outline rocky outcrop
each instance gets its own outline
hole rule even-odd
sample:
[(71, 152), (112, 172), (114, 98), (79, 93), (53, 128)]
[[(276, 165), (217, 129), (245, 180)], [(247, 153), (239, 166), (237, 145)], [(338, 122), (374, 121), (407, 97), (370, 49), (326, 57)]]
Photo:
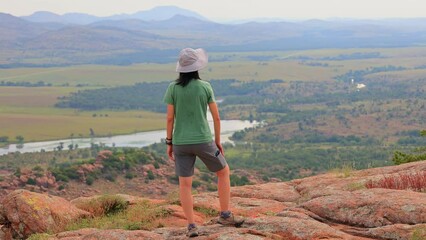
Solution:
[(11, 235), (15, 238), (25, 238), (34, 233), (53, 232), (57, 232), (62, 231), (65, 225), (80, 218), (90, 216), (89, 213), (77, 208), (64, 199), (59, 197), (36, 193), (25, 190), (16, 190), (10, 194), (1, 202), (0, 213), (0, 224), (5, 225), (1, 228), (7, 236)]
[[(286, 239), (297, 240), (320, 239), (344, 239), (355, 240), (372, 239), (411, 240), (426, 239), (426, 193), (413, 191), (413, 189), (400, 190), (380, 188), (367, 188), (367, 182), (414, 173), (421, 175), (426, 171), (426, 161), (397, 166), (356, 171), (345, 174), (336, 172), (285, 182), (278, 182), (232, 188), (231, 205), (233, 213), (247, 217), (241, 228), (226, 227), (216, 224), (215, 218), (204, 213), (213, 213), (219, 209), (219, 201), (216, 193), (204, 193), (193, 196), (196, 213), (195, 221), (200, 225), (200, 236), (194, 239)], [(160, 222), (163, 227), (148, 231), (141, 231), (82, 229), (75, 231), (63, 232), (52, 235), (50, 239), (62, 239), (66, 240), (89, 239), (186, 239), (186, 222), (181, 206), (155, 200), (150, 204), (160, 204), (169, 214)], [(46, 214), (40, 214), (41, 209), (49, 209), (49, 204), (70, 204), (60, 202), (54, 203), (49, 200), (54, 197), (45, 195), (45, 197), (38, 196), (39, 202), (19, 200), (24, 207), (19, 208), (12, 204), (2, 206), (4, 210), (0, 217), (0, 222), (7, 225), (3, 227), (6, 231), (0, 234), (0, 238), (7, 239), (12, 235), (16, 236), (22, 227), (27, 230), (26, 235), (35, 228), (27, 228), (28, 217), (14, 218), (15, 215), (23, 216), (35, 212), (47, 219), (57, 219)], [(88, 213), (78, 211), (73, 214), (75, 208), (61, 209), (61, 215), (79, 217), (84, 216)], [(143, 198), (126, 195), (119, 195), (129, 205), (148, 200)], [(78, 198), (71, 202), (78, 206), (96, 200), (100, 196), (94, 196), (87, 198)], [(25, 190), (8, 196), (8, 199), (20, 199), (29, 194)], [(18, 219), (14, 223), (13, 228), (11, 219)], [(49, 229), (57, 230), (59, 228), (53, 227)]]
[(385, 226), (393, 224), (415, 224), (426, 223), (426, 194), (409, 191), (382, 189), (368, 189), (349, 192), (343, 195), (332, 195), (316, 198), (302, 204), (301, 207), (306, 209), (316, 214), (332, 221), (354, 226), (368, 227), (368, 228)]
[[(29, 189), (36, 190), (42, 192), (46, 192), (51, 189), (55, 189), (59, 186), (55, 178), (52, 173), (48, 171), (38, 170), (39, 171), (26, 169), (19, 172), (19, 174), (11, 174), (8, 176), (6, 176), (4, 180), (0, 182), (0, 189), (13, 190), (11, 191), (25, 187)], [(1, 196), (5, 194), (0, 194)]]

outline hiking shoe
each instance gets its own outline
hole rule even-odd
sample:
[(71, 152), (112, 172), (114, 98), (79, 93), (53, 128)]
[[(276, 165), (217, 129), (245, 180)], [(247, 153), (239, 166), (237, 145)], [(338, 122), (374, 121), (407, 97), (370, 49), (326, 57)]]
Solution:
[(218, 223), (225, 226), (232, 226), (239, 227), (244, 223), (245, 219), (241, 217), (236, 217), (231, 213), (230, 212), (229, 217), (225, 218), (222, 216), (220, 216), (217, 222)]
[(188, 229), (187, 236), (190, 237), (194, 237), (199, 236), (198, 227), (194, 225), (190, 225), (189, 227), (188, 225)]

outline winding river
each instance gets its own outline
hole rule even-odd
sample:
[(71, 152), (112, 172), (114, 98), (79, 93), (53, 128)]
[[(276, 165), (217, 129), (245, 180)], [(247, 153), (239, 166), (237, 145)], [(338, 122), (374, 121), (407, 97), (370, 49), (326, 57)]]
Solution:
[[(24, 145), (19, 148), (16, 144), (12, 144), (5, 148), (0, 148), (0, 156), (10, 153), (17, 152), (25, 153), (28, 152), (52, 151), (62, 142), (65, 150), (69, 144), (78, 144), (78, 148), (87, 148), (91, 146), (91, 143), (99, 144), (101, 143), (107, 146), (126, 147), (142, 147), (161, 142), (161, 139), (165, 138), (166, 134), (166, 130), (158, 130), (156, 131), (150, 131), (131, 134), (108, 137), (96, 138), (87, 138), (67, 139), (51, 141), (25, 143)], [(234, 132), (256, 126), (258, 122), (253, 122), (237, 120), (221, 120), (221, 138), (222, 142), (232, 142), (229, 138)], [(209, 122), (211, 130), (213, 128), (213, 124), (211, 120)]]

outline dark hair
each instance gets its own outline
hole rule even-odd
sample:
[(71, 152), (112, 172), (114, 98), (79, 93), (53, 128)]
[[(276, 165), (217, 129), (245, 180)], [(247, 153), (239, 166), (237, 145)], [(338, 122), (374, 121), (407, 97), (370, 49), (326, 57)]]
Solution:
[(194, 72), (183, 73), (179, 73), (179, 77), (180, 78), (176, 79), (177, 85), (182, 85), (180, 86), (185, 87), (190, 81), (194, 79), (197, 80), (201, 80), (201, 78), (199, 76), (198, 71), (194, 71)]

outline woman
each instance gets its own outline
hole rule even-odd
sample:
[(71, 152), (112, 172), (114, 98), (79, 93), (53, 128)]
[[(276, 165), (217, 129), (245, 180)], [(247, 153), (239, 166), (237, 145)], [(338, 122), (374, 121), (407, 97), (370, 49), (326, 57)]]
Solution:
[[(218, 178), (218, 190), (221, 212), (217, 222), (224, 225), (230, 225), (239, 226), (245, 221), (242, 219), (238, 219), (229, 211), (230, 191), (230, 186), (229, 167), (224, 157), (224, 152), (220, 140), (220, 118), (213, 91), (209, 83), (201, 80), (197, 71), (207, 66), (208, 58), (206, 52), (202, 49), (197, 49), (185, 48), (180, 53), (176, 69), (179, 74), (179, 78), (174, 82), (170, 84), (164, 97), (164, 102), (167, 103), (167, 136), (166, 140), (167, 148), (167, 153), (170, 159), (175, 161), (175, 167), (176, 173), (179, 177), (179, 188), (181, 204), (188, 223), (188, 237), (194, 237), (199, 235), (197, 226), (194, 221), (192, 189), (192, 177), (194, 173), (194, 166), (197, 155), (202, 160), (209, 170), (216, 173)], [(214, 123), (214, 142), (207, 120), (207, 107), (209, 107)]]

